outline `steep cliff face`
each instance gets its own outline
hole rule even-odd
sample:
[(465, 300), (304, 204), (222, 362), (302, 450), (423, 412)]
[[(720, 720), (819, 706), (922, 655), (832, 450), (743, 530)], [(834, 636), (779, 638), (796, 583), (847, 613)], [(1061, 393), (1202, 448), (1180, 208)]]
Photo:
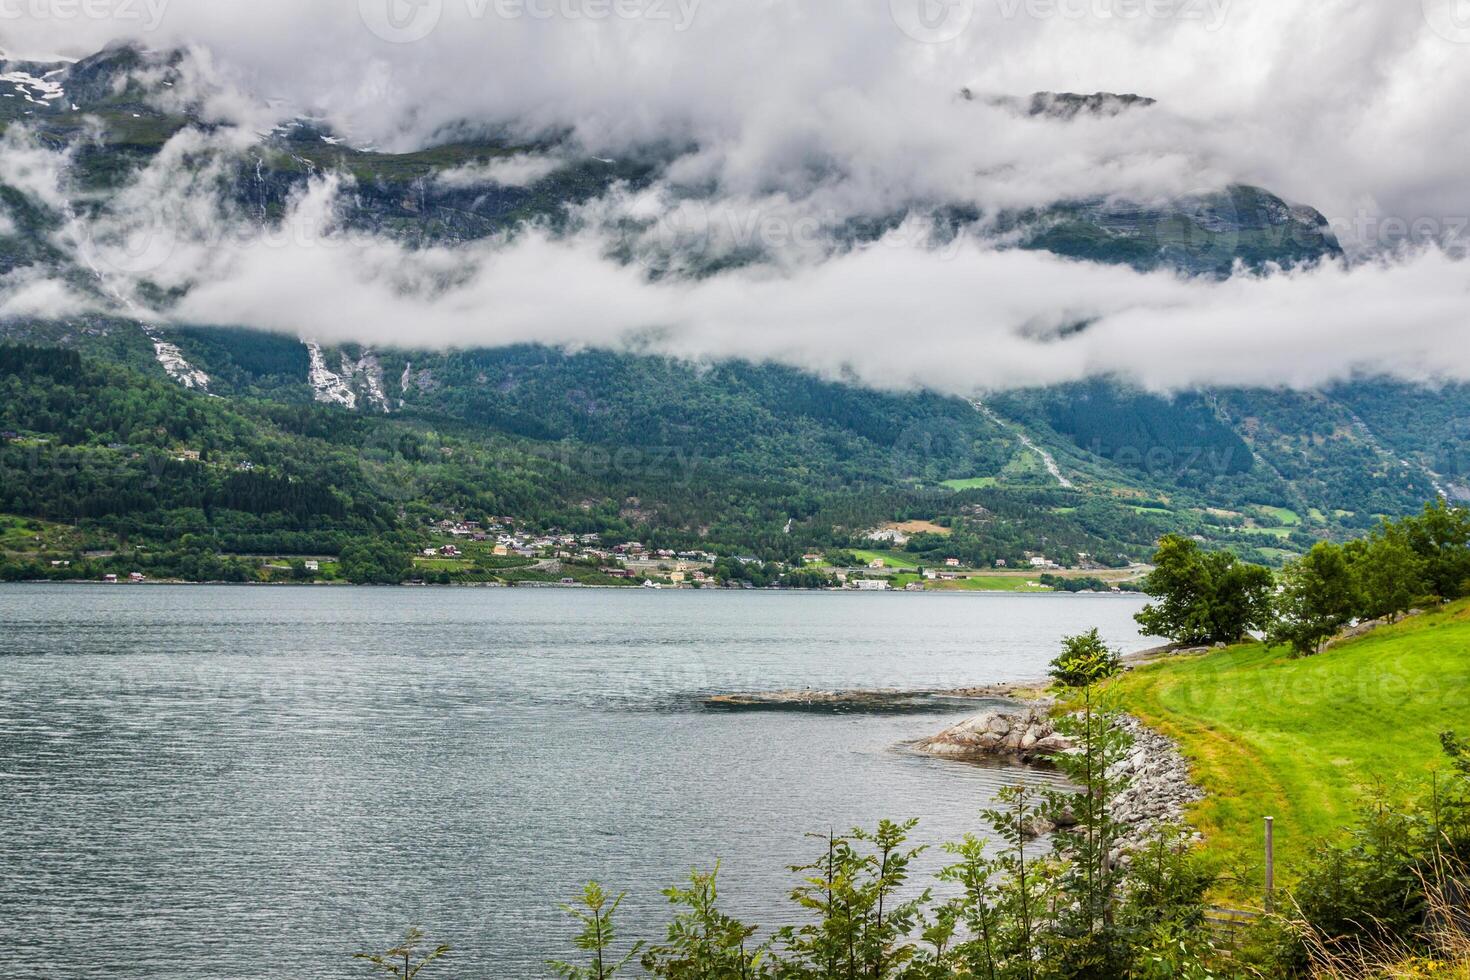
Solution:
[(1094, 199), (1013, 217), (1024, 247), (1090, 261), (1127, 265), (1145, 271), (1169, 267), (1191, 274), (1226, 278), (1237, 264), (1256, 271), (1270, 264), (1290, 266), (1343, 254), (1326, 218), (1312, 207), (1290, 204), (1260, 187), (1234, 186), (1226, 189), (1151, 202)]

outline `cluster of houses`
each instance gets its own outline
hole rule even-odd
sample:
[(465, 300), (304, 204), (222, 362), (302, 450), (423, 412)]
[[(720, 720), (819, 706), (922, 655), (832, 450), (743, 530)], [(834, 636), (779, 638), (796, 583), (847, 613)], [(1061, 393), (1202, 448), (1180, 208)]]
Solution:
[[(665, 578), (676, 584), (713, 580), (709, 570), (717, 556), (711, 552), (652, 549), (637, 540), (604, 547), (598, 533), (572, 534), (555, 530), (543, 533), (530, 533), (518, 530), (509, 517), (483, 523), (470, 520), (440, 520), (433, 525), (436, 532), (457, 540), (423, 550), (425, 557), (458, 558), (465, 554), (459, 540), (485, 544), (493, 555), (543, 560), (563, 560), (596, 565), (602, 573), (611, 577), (632, 579), (652, 577)], [(739, 560), (755, 562), (755, 558)]]
[[(434, 524), (434, 530), (441, 535), (481, 543), (490, 543), (494, 554), (499, 556), (542, 557), (551, 552), (560, 552), (567, 555), (582, 546), (595, 544), (599, 538), (597, 534), (575, 535), (554, 532), (549, 534), (527, 534), (516, 531), (509, 518), (482, 524), (478, 521), (443, 519)], [(424, 554), (457, 557), (462, 553), (457, 544), (449, 544), (436, 549), (426, 549)]]

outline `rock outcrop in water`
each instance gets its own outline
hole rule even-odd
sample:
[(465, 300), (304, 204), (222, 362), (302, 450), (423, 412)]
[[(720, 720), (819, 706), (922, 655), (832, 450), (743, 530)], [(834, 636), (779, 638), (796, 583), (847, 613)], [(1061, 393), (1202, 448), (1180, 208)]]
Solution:
[(999, 757), (1015, 757), (1023, 759), (1056, 755), (1074, 748), (1072, 740), (1057, 733), (1046, 703), (1039, 703), (1018, 711), (997, 710), (980, 714), (959, 723), (918, 745), (919, 750), (929, 754), (958, 759), (977, 759)]
[(704, 700), (705, 707), (718, 710), (749, 711), (813, 711), (881, 713), (922, 712), (953, 706), (992, 696), (984, 692), (965, 689), (949, 691), (941, 690), (824, 690), (803, 689), (765, 692), (718, 694)]
[[(1191, 782), (1188, 766), (1172, 741), (1130, 716), (1123, 716), (1120, 724), (1133, 738), (1132, 750), (1109, 770), (1109, 777), (1129, 783), (1110, 800), (1111, 813), (1126, 829), (1120, 840), (1115, 860), (1124, 860), (1127, 852), (1141, 847), (1159, 827), (1172, 824), (1183, 825), (1188, 806), (1204, 798), (1203, 792)], [(991, 711), (969, 718), (916, 745), (919, 751), (942, 757), (963, 760), (1006, 759), (1038, 761), (1077, 750), (1072, 739), (1057, 732), (1049, 703), (1043, 702), (1016, 709)], [(1038, 835), (1057, 829), (1044, 821), (1033, 828)]]

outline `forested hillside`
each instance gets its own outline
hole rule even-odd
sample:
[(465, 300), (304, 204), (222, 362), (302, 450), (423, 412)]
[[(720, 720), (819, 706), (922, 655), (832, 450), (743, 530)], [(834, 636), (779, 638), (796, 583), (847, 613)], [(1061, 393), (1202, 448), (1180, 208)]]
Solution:
[[(0, 272), (63, 282), (91, 305), (80, 313), (6, 316), (3, 512), (89, 526), (119, 538), (173, 543), (187, 535), (216, 551), (336, 552), (353, 537), (414, 536), (432, 518), (498, 515), (533, 524), (790, 560), (813, 548), (863, 546), (868, 532), (898, 521), (933, 523), (901, 546), (918, 559), (962, 558), (978, 566), (1047, 552), (1063, 564), (1119, 565), (1145, 557), (1160, 532), (1181, 530), (1271, 564), (1441, 495), (1469, 496), (1463, 429), (1470, 424), (1470, 394), (1378, 381), (1307, 391), (1220, 389), (1148, 392), (1116, 379), (955, 397), (923, 390), (879, 391), (769, 363), (695, 361), (607, 349), (415, 347), (407, 328), (401, 346), (317, 345), (301, 336), (142, 314), (170, 309), (192, 285), (101, 261), (86, 234), (138, 200), (160, 159), (222, 234), (280, 231), (284, 215), (324, 177), (342, 182), (331, 227), (416, 249), (449, 248), (494, 236), (577, 234), (599, 202), (632, 197), (662, 178), (687, 147), (651, 143), (613, 159), (597, 157), (556, 133), (530, 140), (479, 126), (403, 154), (358, 145), (314, 119), (299, 118), (227, 149), (200, 104), (170, 94), (185, 81), (186, 54), (118, 46), (71, 64), (9, 63), (0, 124), (19, 145), (55, 155), (54, 187), (27, 170), (0, 185)], [(821, 229), (824, 248), (857, 249), (909, 221), (1071, 260), (1208, 278), (1335, 257), (1341, 249), (1322, 215), (1256, 187), (1231, 186), (1163, 200), (1099, 199), (989, 214), (941, 194)], [(611, 256), (651, 279), (708, 277), (733, 266), (771, 261), (759, 240), (734, 249), (626, 214)], [(1046, 93), (1030, 101), (1065, 124), (1087, 114), (1087, 98)], [(514, 179), (483, 176), (528, 161), (536, 165)], [(168, 238), (162, 244), (179, 252), (219, 244)], [(52, 362), (31, 347), (71, 351)]]

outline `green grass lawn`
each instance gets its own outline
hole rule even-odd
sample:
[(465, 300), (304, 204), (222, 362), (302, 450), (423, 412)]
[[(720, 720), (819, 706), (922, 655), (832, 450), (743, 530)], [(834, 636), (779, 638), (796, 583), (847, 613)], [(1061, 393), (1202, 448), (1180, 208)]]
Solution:
[[(1228, 867), (1249, 867), (1259, 876), (1263, 817), (1274, 816), (1279, 883), (1292, 882), (1313, 838), (1332, 835), (1351, 822), (1364, 793), (1380, 780), (1395, 792), (1413, 789), (1443, 762), (1437, 735), (1447, 728), (1470, 734), (1470, 601), (1385, 628), (1310, 658), (1292, 659), (1284, 649), (1252, 644), (1140, 668), (1114, 682), (1128, 710), (1178, 740), (1207, 796), (1190, 817)], [(1259, 894), (1258, 882), (1249, 880), (1225, 887), (1234, 898), (1248, 899)]]
[(929, 588), (938, 591), (990, 591), (1013, 592), (1045, 592), (1050, 590), (1040, 588), (1036, 580), (1012, 576), (988, 575), (978, 575), (952, 581), (932, 581), (927, 583)]
[(1288, 508), (1262, 505), (1255, 508), (1259, 511), (1275, 520), (1278, 525), (1286, 527), (1294, 527), (1300, 525), (1302, 519), (1296, 512)]
[(1292, 528), (1288, 527), (1272, 527), (1268, 528), (1260, 527), (1252, 528), (1238, 528), (1234, 530), (1238, 533), (1253, 535), (1272, 536), (1282, 540), (1289, 538), (1292, 532)]
[(413, 561), (414, 567), (421, 570), (457, 572), (469, 570), (475, 568), (475, 563), (469, 559), (459, 558), (431, 558), (423, 556), (414, 556)]
[(956, 491), (961, 491), (973, 489), (991, 488), (997, 485), (997, 478), (992, 476), (943, 481), (941, 485)]
[(896, 552), (888, 551), (877, 551), (855, 550), (851, 553), (866, 565), (877, 559), (883, 559), (887, 568), (910, 569), (915, 569), (919, 566), (919, 562), (911, 556)]

